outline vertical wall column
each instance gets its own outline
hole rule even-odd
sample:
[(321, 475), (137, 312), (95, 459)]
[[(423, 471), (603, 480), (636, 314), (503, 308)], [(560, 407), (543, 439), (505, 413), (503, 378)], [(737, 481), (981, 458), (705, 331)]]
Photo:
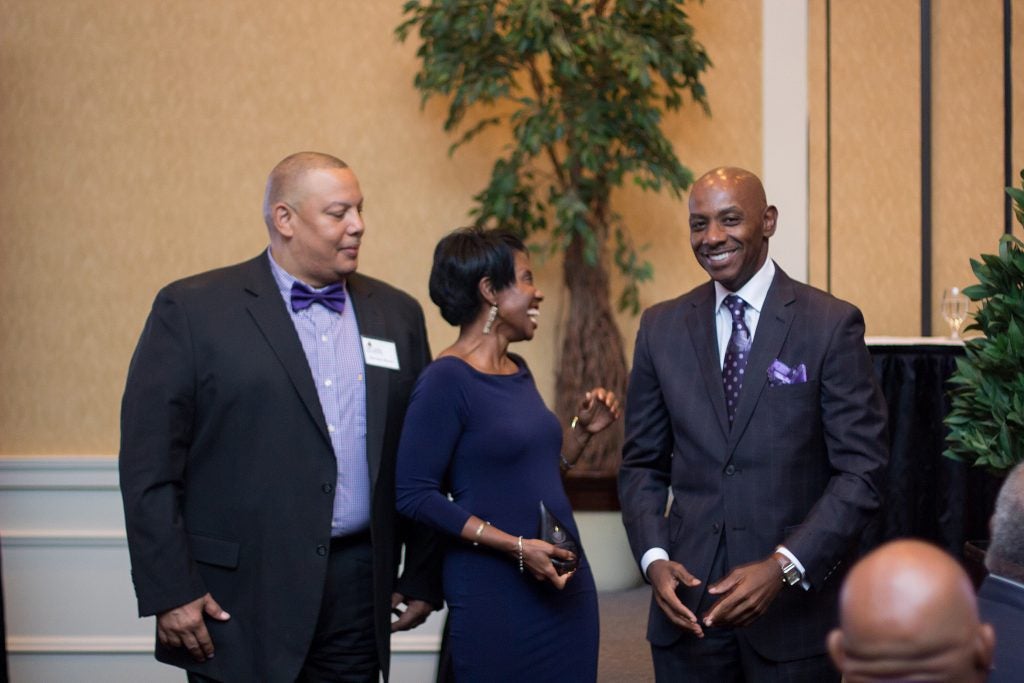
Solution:
[(763, 93), (763, 176), (769, 201), (778, 207), (780, 216), (778, 232), (771, 242), (771, 256), (790, 276), (802, 282), (808, 282), (808, 205), (809, 201), (808, 174), (808, 4), (808, 0), (763, 0)]

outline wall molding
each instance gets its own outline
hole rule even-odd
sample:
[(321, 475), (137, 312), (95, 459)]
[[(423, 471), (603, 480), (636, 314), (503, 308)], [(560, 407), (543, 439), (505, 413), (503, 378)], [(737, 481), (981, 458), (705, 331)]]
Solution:
[[(0, 516), (0, 543), (4, 558), (4, 586), (8, 598), (7, 631), (7, 650), (10, 657), (48, 655), (90, 655), (114, 657), (130, 655), (151, 655), (153, 650), (152, 618), (133, 622), (136, 607), (130, 589), (126, 534), (119, 516), (112, 516), (111, 510), (121, 510), (117, 455), (15, 455), (0, 457), (0, 507), (5, 513)], [(57, 634), (20, 620), (13, 603), (31, 599), (52, 599), (52, 593), (62, 590), (35, 576), (16, 571), (18, 563), (37, 561), (39, 551), (58, 554), (60, 564), (89, 563), (91, 558), (105, 557), (116, 566), (122, 561), (109, 553), (123, 553), (123, 570), (118, 570), (115, 587), (120, 595), (109, 608), (127, 616), (136, 633), (103, 633), (83, 633), (83, 627), (57, 626)], [(392, 639), (393, 665), (405, 655), (435, 655), (440, 649), (442, 615), (433, 614), (428, 624), (412, 632), (395, 634)], [(89, 495), (89, 507), (82, 509), (74, 507), (83, 493)], [(63, 596), (70, 609), (75, 609), (74, 596)]]
[(41, 529), (37, 530), (6, 530), (0, 531), (3, 547), (48, 547), (52, 548), (69, 547), (127, 547), (126, 535), (123, 531), (99, 530), (68, 530)]
[(119, 490), (118, 462), (116, 455), (60, 455), (34, 456), (17, 455), (13, 456), (0, 456), (0, 490)]
[(13, 654), (36, 654), (59, 655), (82, 654), (149, 654), (153, 652), (154, 636), (74, 636), (70, 635), (52, 636), (14, 636), (8, 637), (7, 642), (8, 650)]

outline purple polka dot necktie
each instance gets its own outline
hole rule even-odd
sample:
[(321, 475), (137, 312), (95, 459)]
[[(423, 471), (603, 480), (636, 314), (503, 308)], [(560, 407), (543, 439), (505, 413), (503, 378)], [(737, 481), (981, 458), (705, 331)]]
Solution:
[(732, 315), (732, 332), (725, 352), (722, 373), (728, 418), (730, 427), (734, 420), (737, 406), (742, 386), (743, 377), (749, 354), (751, 343), (751, 336), (744, 319), (744, 313), (747, 305), (745, 301), (736, 295), (728, 295), (723, 302)]

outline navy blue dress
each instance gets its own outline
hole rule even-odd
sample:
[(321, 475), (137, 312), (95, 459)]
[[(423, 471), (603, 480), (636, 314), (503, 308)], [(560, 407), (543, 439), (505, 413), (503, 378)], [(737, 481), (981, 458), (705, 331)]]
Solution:
[[(540, 501), (579, 538), (559, 469), (562, 430), (554, 414), (544, 405), (524, 360), (511, 354), (519, 369), (513, 376), (481, 373), (459, 358), (447, 356), (437, 359), (425, 369), (413, 390), (399, 447), (397, 478), (397, 507), (402, 514), (458, 537), (472, 513), (509, 534), (537, 538)], [(596, 590), (585, 554), (578, 569), (562, 591), (519, 571), (516, 561), (508, 555), (455, 538), (451, 542), (444, 561), (444, 591), (449, 610), (449, 647), (456, 679), (459, 683), (480, 681), (583, 682), (596, 680), (599, 627)]]

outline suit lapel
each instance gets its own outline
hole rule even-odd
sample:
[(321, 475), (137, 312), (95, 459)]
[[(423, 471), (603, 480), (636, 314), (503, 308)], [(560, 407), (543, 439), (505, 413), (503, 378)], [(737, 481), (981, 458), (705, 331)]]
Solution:
[(315, 422), (329, 447), (330, 439), (322, 408), (317, 395), (309, 365), (293, 323), (284, 305), (270, 266), (267, 255), (263, 254), (252, 261), (244, 289), (249, 296), (247, 308), (267, 341), (284, 367), (302, 402)]
[(714, 306), (715, 302), (714, 285), (710, 281), (704, 287), (699, 298), (693, 301), (692, 308), (688, 313), (686, 323), (694, 349), (701, 376), (706, 386), (707, 394), (710, 398), (723, 435), (727, 438), (729, 434), (729, 429), (720, 364)]
[[(367, 426), (366, 447), (371, 486), (375, 486), (380, 468), (388, 401), (389, 381), (391, 370), (364, 364), (366, 395), (366, 422)], [(379, 305), (374, 300), (373, 284), (353, 273), (347, 280), (347, 289), (355, 311), (361, 336), (396, 341), (388, 330), (386, 319)]]
[(793, 319), (794, 312), (792, 307), (795, 297), (792, 281), (782, 270), (777, 267), (776, 274), (765, 300), (759, 319), (745, 373), (735, 419), (730, 434), (730, 450), (735, 446), (747, 425), (767, 384), (767, 370), (773, 360), (777, 358), (788, 335)]

